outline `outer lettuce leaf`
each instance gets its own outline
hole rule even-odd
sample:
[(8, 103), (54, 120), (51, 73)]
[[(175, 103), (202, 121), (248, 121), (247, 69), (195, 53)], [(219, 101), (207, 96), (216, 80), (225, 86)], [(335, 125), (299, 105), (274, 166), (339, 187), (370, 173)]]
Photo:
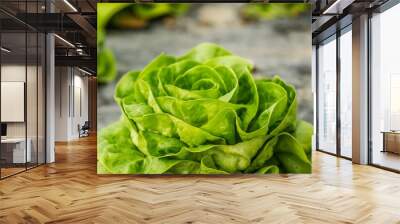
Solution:
[(264, 167), (258, 170), (257, 173), (262, 174), (270, 173), (271, 174), (275, 174), (279, 173), (279, 167), (275, 165), (270, 165), (265, 167)]
[(306, 122), (297, 120), (296, 115), (297, 105), (296, 92), (293, 86), (287, 84), (277, 76), (270, 79), (254, 80), (251, 74), (252, 62), (237, 56), (217, 45), (205, 43), (194, 48), (180, 58), (161, 54), (140, 71), (127, 72), (116, 85), (115, 99), (121, 109), (122, 115), (121, 121), (107, 128), (100, 134), (99, 157), (100, 165), (111, 173), (134, 173), (157, 174), (163, 173), (194, 174), (261, 173), (311, 173), (311, 144), (312, 126)]
[(291, 135), (287, 133), (284, 133), (280, 135), (277, 145), (275, 149), (278, 159), (282, 165), (288, 173), (311, 173), (311, 162), (308, 158), (301, 144)]
[(128, 123), (122, 120), (111, 125), (107, 128), (102, 129), (99, 134), (98, 143), (98, 160), (101, 165), (100, 172), (117, 173), (125, 174), (134, 173), (139, 173), (143, 172), (143, 168), (144, 156), (136, 147), (131, 141), (130, 136), (129, 128), (127, 127)]

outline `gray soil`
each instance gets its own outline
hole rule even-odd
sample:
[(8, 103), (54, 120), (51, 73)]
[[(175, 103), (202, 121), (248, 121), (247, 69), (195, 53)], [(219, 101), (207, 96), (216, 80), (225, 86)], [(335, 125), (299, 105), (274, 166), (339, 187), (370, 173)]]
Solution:
[(141, 30), (117, 31), (110, 31), (107, 36), (106, 45), (113, 50), (117, 61), (118, 73), (117, 79), (110, 84), (99, 86), (98, 95), (98, 126), (101, 128), (114, 121), (118, 120), (120, 116), (120, 111), (113, 99), (113, 94), (116, 81), (126, 72), (132, 70), (140, 70), (162, 52), (172, 55), (180, 55), (200, 43), (205, 42), (211, 42), (219, 44), (234, 53), (253, 61), (256, 69), (254, 73), (255, 76), (269, 76), (278, 75), (296, 88), (298, 97), (298, 117), (312, 123), (313, 117), (313, 96), (311, 90), (311, 46), (310, 17), (304, 16), (293, 19), (255, 22), (244, 21), (240, 18), (239, 11), (241, 4), (196, 4), (185, 16), (175, 19), (164, 19), (151, 23), (148, 28)]

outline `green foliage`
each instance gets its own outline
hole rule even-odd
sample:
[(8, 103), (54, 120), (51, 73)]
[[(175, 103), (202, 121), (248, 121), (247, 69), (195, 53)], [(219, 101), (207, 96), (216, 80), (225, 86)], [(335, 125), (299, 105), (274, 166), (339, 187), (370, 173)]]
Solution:
[(98, 62), (98, 67), (97, 72), (98, 74), (97, 79), (99, 83), (106, 83), (110, 82), (115, 79), (117, 73), (116, 62), (113, 54), (111, 50), (106, 48), (105, 48), (98, 52), (97, 58)]
[(110, 82), (115, 79), (116, 75), (117, 75), (116, 64), (112, 51), (104, 46), (106, 37), (106, 25), (113, 15), (130, 4), (124, 3), (99, 3), (97, 6), (98, 11), (97, 18), (97, 50), (98, 48), (97, 57), (98, 63), (97, 74), (97, 78), (98, 82), (102, 84)]
[(142, 28), (150, 21), (166, 16), (179, 16), (185, 13), (189, 9), (189, 4), (160, 3), (98, 3), (98, 29), (105, 29), (110, 26), (117, 28)]
[(309, 11), (311, 5), (304, 3), (269, 3), (265, 4), (259, 3), (253, 4), (246, 4), (242, 10), (242, 14), (245, 18), (250, 19), (264, 20), (285, 19), (296, 17), (300, 15)]
[(97, 28), (98, 70), (97, 75), (99, 83), (108, 83), (114, 80), (117, 74), (116, 63), (112, 51), (104, 46), (105, 45), (106, 33), (107, 27), (111, 26), (119, 28), (143, 28), (147, 23), (149, 21), (165, 16), (177, 16), (181, 15), (187, 11), (189, 6), (188, 4), (156, 3), (158, 4), (144, 3), (140, 4), (134, 3), (99, 3), (97, 6), (98, 15), (97, 20)]
[(295, 89), (277, 76), (269, 79), (254, 80), (251, 73), (253, 66), (249, 60), (237, 56), (215, 44), (205, 43), (197, 46), (181, 57), (175, 57), (164, 54), (159, 55), (142, 70), (129, 72), (122, 77), (116, 86), (115, 99), (122, 111), (122, 120), (101, 130), (99, 136), (98, 151), (99, 173), (154, 174), (172, 173), (177, 174), (218, 174), (241, 173), (311, 173), (311, 145), (312, 125), (296, 119), (297, 102)]
[(142, 19), (147, 20), (153, 19), (168, 15), (174, 16), (178, 16), (181, 15), (187, 11), (189, 5), (187, 4), (162, 3), (157, 3), (155, 4), (135, 4), (131, 5), (130, 9), (132, 12), (132, 16)]
[(104, 32), (108, 23), (112, 17), (123, 9), (130, 6), (132, 4), (130, 3), (98, 3), (97, 6), (97, 27), (98, 31)]

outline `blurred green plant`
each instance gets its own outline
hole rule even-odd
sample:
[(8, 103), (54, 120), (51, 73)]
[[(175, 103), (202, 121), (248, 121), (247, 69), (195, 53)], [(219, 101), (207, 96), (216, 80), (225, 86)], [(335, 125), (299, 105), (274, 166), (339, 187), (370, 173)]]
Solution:
[(98, 53), (97, 58), (98, 62), (98, 66), (97, 72), (98, 74), (97, 79), (99, 83), (107, 83), (112, 81), (115, 79), (117, 72), (116, 63), (114, 55), (111, 50), (107, 48), (102, 48)]
[(156, 19), (167, 16), (178, 16), (184, 14), (190, 6), (187, 4), (158, 3), (154, 4), (147, 3), (143, 4), (131, 3), (99, 3), (97, 7), (98, 14), (97, 21), (97, 35), (98, 57), (97, 55), (98, 63), (98, 83), (107, 83), (114, 80), (117, 74), (115, 58), (111, 50), (105, 47), (106, 32), (108, 28), (113, 27), (111, 28), (128, 29), (126, 28), (134, 29), (138, 29), (146, 27), (148, 23)]
[(97, 6), (98, 13), (97, 22), (97, 62), (98, 66), (97, 73), (97, 77), (98, 83), (106, 83), (110, 82), (115, 79), (117, 73), (116, 66), (115, 58), (111, 50), (105, 47), (106, 31), (106, 27), (108, 22), (113, 15), (130, 4), (126, 3), (99, 3)]
[(241, 14), (245, 19), (260, 20), (271, 20), (289, 18), (293, 18), (298, 16), (309, 11), (311, 5), (304, 3), (266, 3), (268, 4), (260, 3), (256, 3), (252, 4), (246, 4), (241, 10)]
[(103, 18), (104, 27), (108, 27), (120, 29), (132, 28), (134, 29), (146, 27), (151, 21), (167, 16), (174, 17), (182, 15), (188, 10), (189, 6), (188, 4), (159, 3), (147, 4), (123, 3), (111, 3), (118, 5), (111, 7), (114, 9), (109, 9), (109, 15)]

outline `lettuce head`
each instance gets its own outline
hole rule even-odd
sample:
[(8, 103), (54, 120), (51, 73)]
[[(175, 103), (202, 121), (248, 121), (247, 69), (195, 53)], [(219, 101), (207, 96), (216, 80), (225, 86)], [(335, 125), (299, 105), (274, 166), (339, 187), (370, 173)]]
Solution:
[(297, 101), (295, 88), (278, 77), (259, 79), (255, 80), (252, 74), (253, 66), (250, 61), (234, 54), (218, 45), (210, 43), (202, 43), (181, 56), (177, 57), (162, 53), (140, 71), (131, 71), (124, 75), (117, 84), (114, 97), (121, 110), (121, 119), (100, 131), (98, 139), (98, 172), (117, 174), (222, 174), (245, 173), (311, 173), (311, 144), (312, 126), (304, 121), (297, 119)]

